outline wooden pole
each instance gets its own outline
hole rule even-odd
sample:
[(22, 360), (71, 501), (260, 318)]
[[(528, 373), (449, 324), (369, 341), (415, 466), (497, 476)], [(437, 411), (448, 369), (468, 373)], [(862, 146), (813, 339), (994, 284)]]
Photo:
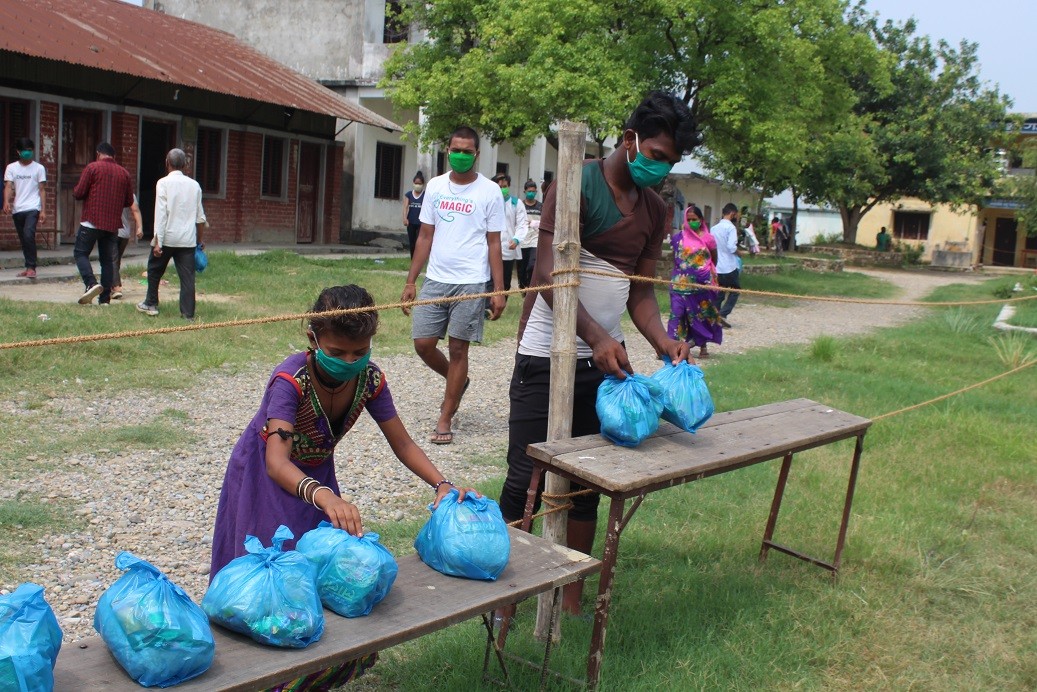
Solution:
[[(555, 283), (563, 283), (578, 280), (580, 247), (579, 228), (582, 165), (585, 157), (587, 130), (586, 125), (563, 120), (558, 129), (559, 150), (554, 243), (554, 265), (556, 272)], [(553, 289), (553, 336), (551, 350), (551, 374), (547, 441), (571, 438), (576, 356), (576, 322), (579, 297), (578, 286)], [(549, 627), (556, 616), (549, 593), (539, 596), (535, 636), (541, 640), (546, 639), (549, 631), (553, 631), (555, 642), (561, 638), (560, 627)], [(543, 535), (547, 539), (562, 546), (566, 544), (568, 511), (545, 515)], [(568, 493), (570, 485), (567, 479), (547, 473), (544, 493), (559, 495)]]

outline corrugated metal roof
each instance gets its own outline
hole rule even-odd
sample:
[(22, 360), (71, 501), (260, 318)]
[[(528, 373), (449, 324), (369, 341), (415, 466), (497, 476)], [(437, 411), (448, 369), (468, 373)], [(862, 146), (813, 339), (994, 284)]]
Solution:
[(394, 130), (401, 129), (396, 124), (372, 111), (350, 102), (334, 92), (251, 48), (230, 34), (213, 28), (114, 0), (0, 0), (0, 49), (22, 54), (132, 75), (332, 116)]

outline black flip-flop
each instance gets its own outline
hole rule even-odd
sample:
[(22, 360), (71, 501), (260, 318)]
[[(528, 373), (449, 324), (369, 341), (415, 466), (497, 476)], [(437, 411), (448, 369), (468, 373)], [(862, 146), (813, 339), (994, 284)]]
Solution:
[(454, 433), (453, 431), (448, 431), (442, 432), (436, 429), (434, 433), (428, 440), (433, 444), (441, 445), (452, 444)]

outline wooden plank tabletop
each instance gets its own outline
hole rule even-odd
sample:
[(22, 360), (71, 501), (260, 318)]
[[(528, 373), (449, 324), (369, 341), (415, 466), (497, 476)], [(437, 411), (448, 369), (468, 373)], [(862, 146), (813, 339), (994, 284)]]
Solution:
[(798, 399), (716, 414), (694, 435), (664, 422), (656, 433), (636, 448), (619, 447), (596, 434), (553, 442), (530, 445), (529, 454), (548, 468), (612, 497), (629, 497), (644, 491), (677, 484), (720, 473), (861, 434), (871, 425), (871, 420), (838, 410), (808, 399)]
[[(217, 658), (204, 675), (176, 686), (177, 690), (201, 691), (226, 690), (246, 691), (265, 688), (423, 635), (560, 586), (601, 570), (599, 560), (510, 527), (511, 553), (508, 565), (495, 582), (471, 580), (446, 576), (424, 565), (414, 553), (398, 559), (399, 574), (389, 595), (366, 617), (347, 619), (325, 610), (325, 631), (321, 640), (304, 649), (283, 649), (261, 645), (244, 636), (213, 626)], [(143, 689), (117, 665), (99, 636), (63, 645), (55, 669), (55, 691), (60, 692), (126, 691)], [(477, 674), (482, 654), (481, 650), (471, 658), (473, 676)]]

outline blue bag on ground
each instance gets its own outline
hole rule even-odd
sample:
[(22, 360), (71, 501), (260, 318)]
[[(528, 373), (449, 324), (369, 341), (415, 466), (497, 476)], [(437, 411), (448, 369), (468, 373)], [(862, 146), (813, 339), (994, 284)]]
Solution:
[(249, 554), (234, 559), (215, 575), (202, 602), (202, 608), (215, 623), (246, 635), (261, 643), (290, 648), (302, 648), (319, 640), (324, 630), (323, 610), (317, 590), (315, 566), (300, 552), (282, 550), (283, 543), (295, 537), (289, 528), (281, 525), (275, 533), (271, 547), (265, 548), (256, 536), (247, 536), (244, 545)]
[(200, 607), (159, 569), (129, 552), (123, 551), (116, 556), (115, 565), (125, 573), (101, 595), (95, 612), (94, 626), (117, 661), (133, 680), (146, 687), (168, 687), (201, 675), (212, 665), (215, 653), (215, 645), (208, 619)]
[(458, 502), (459, 492), (453, 488), (441, 501), (417, 536), (414, 546), (423, 562), (435, 570), (448, 575), (484, 580), (495, 580), (507, 565), (510, 554), (510, 538), (498, 504), (489, 498), (466, 494), (463, 502)]
[(54, 688), (53, 670), (61, 645), (62, 633), (54, 613), (45, 599), (43, 587), (30, 583), (23, 583), (12, 593), (0, 597), (0, 690), (14, 692), (48, 692)]
[(607, 374), (597, 390), (596, 403), (596, 411), (600, 422), (602, 437), (616, 444), (627, 447), (635, 447), (657, 430), (662, 409), (661, 393), (657, 384), (647, 376), (633, 373), (622, 380)]
[(684, 360), (674, 367), (669, 360), (664, 359), (664, 365), (650, 377), (660, 386), (663, 405), (662, 419), (693, 433), (714, 414), (714, 405), (701, 368)]
[(316, 567), (318, 592), (323, 605), (344, 617), (356, 617), (368, 615), (374, 606), (388, 595), (398, 573), (397, 563), (389, 551), (380, 543), (378, 533), (367, 533), (358, 538), (326, 521), (322, 521), (317, 528), (309, 531), (297, 542), (296, 550), (307, 557)]
[(204, 272), (208, 265), (208, 260), (207, 255), (202, 246), (200, 244), (196, 246), (195, 253), (195, 269), (198, 274)]

